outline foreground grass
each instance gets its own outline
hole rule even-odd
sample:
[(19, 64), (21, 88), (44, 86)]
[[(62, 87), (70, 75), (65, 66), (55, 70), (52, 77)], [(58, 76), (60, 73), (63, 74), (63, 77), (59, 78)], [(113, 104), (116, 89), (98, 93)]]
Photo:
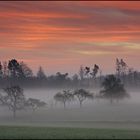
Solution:
[(30, 127), (24, 126), (26, 127), (14, 126), (0, 126), (0, 139), (140, 139), (140, 131), (136, 130), (137, 131), (131, 130), (124, 130), (106, 129), (102, 129), (84, 128), (69, 128), (57, 127), (53, 128), (49, 127)]

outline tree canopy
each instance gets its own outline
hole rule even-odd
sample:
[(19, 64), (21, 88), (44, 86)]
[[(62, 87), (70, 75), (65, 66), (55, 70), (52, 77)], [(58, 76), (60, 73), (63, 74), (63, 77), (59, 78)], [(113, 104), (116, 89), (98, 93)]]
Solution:
[(74, 91), (74, 97), (75, 95), (78, 99), (80, 103), (80, 107), (82, 107), (82, 105), (83, 101), (87, 99), (88, 98), (89, 99), (93, 99), (93, 94), (83, 89), (79, 89)]
[(104, 89), (100, 91), (100, 93), (103, 98), (107, 98), (111, 100), (112, 103), (113, 99), (118, 99), (116, 100), (122, 99), (126, 97), (129, 97), (129, 95), (126, 91), (123, 84), (122, 84), (120, 79), (117, 78), (113, 75), (108, 75), (104, 80), (102, 84), (102, 85)]

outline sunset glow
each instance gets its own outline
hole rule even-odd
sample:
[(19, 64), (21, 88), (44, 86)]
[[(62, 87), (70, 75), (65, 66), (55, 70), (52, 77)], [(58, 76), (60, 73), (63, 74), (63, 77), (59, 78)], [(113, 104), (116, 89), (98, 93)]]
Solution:
[(19, 1), (7, 2), (1, 1), (0, 4), (0, 60), (2, 61), (14, 58), (24, 61), (32, 68), (36, 71), (41, 64), (47, 74), (57, 73), (57, 71), (73, 73), (77, 73), (80, 66), (81, 65), (93, 66), (96, 62), (101, 68), (104, 73), (114, 73), (115, 69), (115, 58), (123, 58), (128, 64), (136, 69), (140, 69), (140, 65), (139, 61), (140, 57), (140, 2), (127, 1), (123, 2), (99, 1), (88, 2), (80, 1), (75, 2), (63, 1), (59, 2), (53, 1), (33, 1), (35, 2), (27, 1)]

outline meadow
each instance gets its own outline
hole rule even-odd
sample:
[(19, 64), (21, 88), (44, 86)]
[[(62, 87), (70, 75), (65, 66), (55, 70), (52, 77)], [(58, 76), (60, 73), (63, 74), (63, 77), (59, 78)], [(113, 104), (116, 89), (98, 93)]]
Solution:
[(77, 128), (53, 127), (32, 127), (28, 126), (24, 127), (18, 126), (0, 126), (0, 139), (139, 139), (140, 137), (140, 131), (136, 130), (134, 132), (134, 130), (108, 129), (102, 129), (84, 128)]
[[(0, 139), (10, 139), (8, 138), (17, 139), (33, 139), (42, 139), (40, 138), (49, 139), (55, 139), (59, 138), (63, 139), (74, 139), (78, 138), (85, 139), (102, 139), (100, 138), (108, 139), (106, 138), (112, 139), (116, 138), (120, 139), (124, 138), (125, 139), (131, 139), (140, 138), (140, 114), (139, 110), (140, 104), (139, 102), (140, 96), (138, 91), (130, 91), (131, 97), (130, 99), (127, 99), (111, 105), (108, 100), (99, 100), (95, 99), (91, 100), (87, 100), (83, 103), (83, 107), (81, 109), (77, 101), (66, 104), (65, 110), (62, 103), (55, 104), (53, 97), (58, 90), (35, 90), (25, 90), (26, 97), (32, 97), (43, 100), (49, 104), (45, 107), (39, 109), (34, 112), (30, 110), (24, 110), (18, 111), (15, 119), (13, 118), (12, 113), (7, 107), (0, 106)], [(99, 91), (94, 90), (95, 93)]]

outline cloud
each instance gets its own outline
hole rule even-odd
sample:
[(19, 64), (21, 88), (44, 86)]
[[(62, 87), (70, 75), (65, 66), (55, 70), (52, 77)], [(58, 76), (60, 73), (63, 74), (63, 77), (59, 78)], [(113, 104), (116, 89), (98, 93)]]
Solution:
[[(37, 1), (33, 2), (27, 1), (20, 1), (8, 2), (0, 1), (0, 44), (1, 58), (9, 58), (14, 57), (25, 60), (31, 62), (34, 67), (35, 63), (35, 59), (39, 63), (46, 64), (53, 68), (60, 65), (65, 68), (67, 65), (69, 70), (71, 66), (68, 66), (68, 63), (72, 65), (72, 63), (79, 65), (83, 63), (91, 64), (93, 59), (100, 63), (104, 66), (105, 64), (101, 61), (110, 61), (114, 59), (118, 56), (122, 57), (139, 59), (138, 55), (140, 51), (139, 47), (140, 43), (139, 39), (140, 37), (140, 31), (139, 27), (140, 23), (140, 2), (95, 2), (84, 2), (76, 1), (78, 2), (66, 1), (67, 2), (62, 1), (58, 2), (54, 1)], [(105, 60), (104, 55), (106, 58)]]

